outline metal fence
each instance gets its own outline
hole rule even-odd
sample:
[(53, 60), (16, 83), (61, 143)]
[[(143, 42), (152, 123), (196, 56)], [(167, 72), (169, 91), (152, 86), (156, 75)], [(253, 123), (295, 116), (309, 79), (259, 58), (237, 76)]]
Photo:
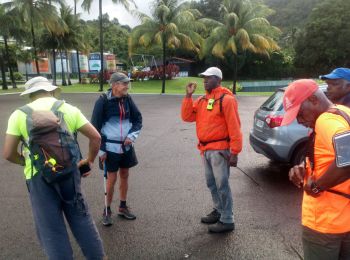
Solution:
[(251, 81), (253, 82), (248, 81), (244, 82), (240, 82), (240, 83), (242, 86), (242, 92), (272, 92), (278, 89), (279, 88), (288, 86), (289, 83), (293, 81), (291, 80), (280, 80), (276, 81)]

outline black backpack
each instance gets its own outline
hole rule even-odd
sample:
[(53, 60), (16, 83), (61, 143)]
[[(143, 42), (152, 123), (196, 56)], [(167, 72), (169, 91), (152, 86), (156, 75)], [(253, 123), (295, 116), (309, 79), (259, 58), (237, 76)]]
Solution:
[(61, 100), (57, 100), (49, 111), (35, 111), (27, 105), (24, 106), (18, 109), (27, 115), (26, 123), (29, 139), (28, 143), (22, 140), (24, 146), (28, 148), (30, 152), (31, 165), (32, 169), (32, 178), (33, 176), (34, 167), (48, 183), (55, 183), (70, 177), (72, 177), (75, 172), (78, 171), (77, 164), (81, 158), (80, 150), (76, 138), (76, 133), (72, 135), (68, 130), (64, 120), (63, 113), (57, 110), (65, 103)]

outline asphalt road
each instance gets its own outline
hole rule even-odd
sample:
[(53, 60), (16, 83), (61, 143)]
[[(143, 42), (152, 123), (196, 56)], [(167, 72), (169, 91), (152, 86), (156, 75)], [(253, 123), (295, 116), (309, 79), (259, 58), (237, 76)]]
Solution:
[[(200, 157), (196, 148), (195, 125), (181, 122), (180, 115), (181, 96), (143, 95), (134, 95), (135, 100), (143, 114), (144, 128), (135, 146), (140, 164), (132, 169), (130, 178), (128, 202), (137, 217), (136, 221), (127, 221), (114, 216), (114, 225), (107, 228), (100, 223), (104, 200), (103, 189), (103, 177), (96, 164), (93, 169), (93, 174), (83, 181), (83, 187), (92, 213), (99, 229), (109, 259), (269, 259), (301, 259), (297, 254), (302, 254), (300, 230), (301, 193), (289, 182), (287, 177), (288, 167), (271, 162), (261, 155), (256, 154), (249, 145), (249, 131), (253, 122), (253, 112), (267, 97), (238, 97), (239, 109), (244, 137), (244, 148), (239, 157), (239, 166), (250, 178), (235, 168), (231, 168), (230, 182), (234, 198), (234, 210), (236, 230), (228, 234), (208, 234), (206, 225), (200, 223), (200, 217), (208, 213), (212, 207), (210, 195), (205, 183)], [(35, 233), (27, 191), (21, 167), (13, 165), (1, 158), (0, 191), (0, 259), (45, 259)], [(16, 95), (0, 96), (0, 129), (4, 136), (9, 115), (15, 108), (24, 104), (26, 100)], [(99, 94), (71, 94), (62, 96), (67, 101), (79, 107), (90, 119), (93, 105)], [(75, 259), (83, 259), (83, 255), (72, 237)], [(85, 139), (80, 137), (83, 154), (86, 153), (87, 143)], [(3, 146), (3, 138), (0, 139), (0, 145)]]

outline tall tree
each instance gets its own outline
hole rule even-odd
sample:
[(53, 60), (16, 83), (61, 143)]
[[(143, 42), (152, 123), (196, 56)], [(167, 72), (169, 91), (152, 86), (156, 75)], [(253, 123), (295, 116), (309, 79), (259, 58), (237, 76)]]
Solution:
[(350, 66), (350, 29), (350, 15), (349, 11), (350, 5), (350, 1), (334, 0), (325, 0), (314, 8), (304, 30), (298, 38), (296, 46), (296, 65), (302, 70), (304, 75), (307, 74), (312, 75), (325, 73), (336, 67), (346, 67)]
[(56, 54), (59, 47), (58, 37), (59, 36), (54, 33), (56, 32), (50, 32), (49, 30), (45, 29), (42, 33), (40, 38), (39, 39), (39, 44), (38, 42), (39, 50), (43, 51), (50, 50), (51, 50), (51, 54), (53, 59), (53, 69), (52, 73), (53, 79), (53, 84), (56, 85), (57, 85), (56, 78), (57, 80), (56, 63)]
[[(60, 56), (61, 70), (62, 86), (67, 86), (67, 84), (65, 74), (63, 59), (63, 56), (64, 54), (62, 49), (60, 49), (59, 52)], [(66, 58), (67, 60), (67, 57)]]
[(132, 55), (134, 48), (138, 46), (152, 47), (154, 45), (160, 45), (162, 48), (163, 64), (162, 87), (161, 93), (165, 93), (165, 78), (166, 80), (165, 70), (167, 53), (167, 49), (174, 49), (180, 47), (191, 50), (199, 54), (203, 40), (197, 31), (204, 28), (202, 27), (205, 26), (197, 21), (200, 15), (197, 9), (189, 9), (189, 3), (184, 3), (179, 5), (178, 0), (157, 0), (153, 7), (152, 18), (139, 12), (138, 15), (142, 21), (141, 25), (135, 27), (132, 31), (129, 40), (129, 55)]
[(0, 34), (3, 38), (4, 44), (4, 55), (5, 53), (4, 60), (4, 64), (8, 63), (7, 64), (10, 73), (10, 77), (12, 84), (12, 88), (17, 88), (13, 72), (12, 63), (10, 60), (9, 44), (9, 40), (14, 39), (21, 42), (26, 34), (26, 32), (22, 29), (23, 27), (19, 18), (19, 13), (15, 10), (6, 10), (4, 5), (0, 4)]
[[(117, 19), (110, 20), (108, 14), (103, 15), (104, 40), (103, 42), (105, 50), (110, 50), (116, 56), (119, 61), (127, 62), (129, 57), (128, 54), (128, 39), (131, 29), (128, 30), (127, 27), (121, 26), (117, 20)], [(99, 20), (93, 20), (89, 21), (80, 21), (84, 27), (84, 42), (88, 44), (92, 52), (98, 51), (98, 47), (94, 48), (93, 46), (98, 46), (99, 42)]]
[[(84, 27), (79, 23), (79, 15), (73, 15), (72, 8), (62, 5), (60, 9), (60, 15), (58, 20), (64, 30), (63, 33), (57, 33), (56, 31), (44, 30), (44, 31), (40, 40), (40, 45), (41, 49), (46, 50), (52, 50), (52, 54), (54, 62), (54, 67), (53, 76), (55, 82), (56, 80), (56, 50), (60, 51), (60, 60), (66, 55), (66, 62), (68, 85), (71, 85), (70, 80), (67, 61), (69, 56), (67, 51), (77, 48), (82, 50), (86, 48), (85, 47), (82, 30), (83, 31)], [(64, 73), (62, 75), (62, 85), (67, 85)], [(61, 67), (63, 68), (63, 64), (61, 60)]]
[[(100, 28), (99, 32), (100, 40), (99, 38), (100, 48), (100, 57), (101, 61), (100, 80), (100, 86), (99, 91), (103, 91), (103, 85), (104, 79), (103, 75), (104, 73), (103, 54), (104, 50), (103, 43), (103, 25), (102, 20), (103, 22), (102, 4), (102, 0), (99, 0), (99, 16)], [(113, 3), (117, 4), (121, 4), (123, 5), (125, 9), (129, 10), (130, 4), (131, 3), (135, 5), (136, 8), (136, 6), (133, 0), (112, 0)], [(87, 11), (90, 11), (92, 0), (83, 0), (82, 5), (83, 9)]]
[(32, 53), (31, 54), (30, 50), (24, 48), (22, 49), (18, 49), (16, 53), (17, 60), (23, 62), (25, 66), (25, 73), (26, 81), (28, 81), (28, 67), (32, 60), (33, 60)]
[(37, 44), (36, 40), (35, 29), (39, 27), (44, 26), (52, 31), (56, 31), (57, 32), (62, 31), (62, 27), (59, 25), (58, 20), (55, 4), (62, 4), (64, 0), (12, 0), (11, 2), (7, 2), (3, 4), (6, 9), (11, 10), (15, 9), (21, 16), (25, 24), (29, 24), (30, 28), (31, 35), (33, 48), (34, 52), (34, 57), (36, 66), (37, 74), (40, 75), (40, 73), (38, 61)]
[[(77, 62), (78, 78), (80, 84), (81, 82), (81, 77), (80, 64), (79, 49), (76, 49), (76, 56)], [(77, 16), (77, 4), (78, 0), (74, 0), (74, 15)]]
[(220, 13), (220, 9), (218, 7), (222, 4), (223, 0), (202, 0), (198, 1), (193, 1), (192, 3), (193, 7), (197, 9), (202, 15), (204, 17), (212, 19), (218, 21), (222, 21), (222, 17)]
[(254, 4), (248, 0), (224, 0), (220, 8), (224, 19), (223, 23), (217, 21), (215, 22), (205, 20), (209, 25), (214, 27), (209, 37), (206, 40), (204, 51), (205, 56), (206, 55), (212, 54), (217, 57), (224, 60), (227, 55), (233, 55), (234, 59), (233, 84), (233, 93), (236, 93), (236, 88), (238, 65), (238, 60), (245, 60), (240, 58), (240, 56), (244, 56), (247, 51), (267, 56), (273, 51), (280, 48), (274, 39), (280, 32), (278, 28), (271, 26), (266, 17), (270, 14), (272, 10), (261, 4)]
[(0, 52), (1, 50), (0, 57), (0, 65), (1, 69), (2, 83), (2, 88), (3, 90), (7, 90), (8, 88), (6, 76), (4, 60), (5, 55), (4, 53), (4, 49), (0, 47)]
[(60, 48), (65, 54), (66, 58), (67, 75), (68, 85), (71, 85), (68, 65), (68, 61), (69, 55), (68, 50), (77, 49), (81, 50), (85, 48), (83, 37), (82, 28), (79, 21), (79, 15), (74, 15), (71, 8), (67, 6), (62, 5), (60, 9), (60, 18), (67, 28), (67, 30), (62, 34), (58, 36), (58, 40)]

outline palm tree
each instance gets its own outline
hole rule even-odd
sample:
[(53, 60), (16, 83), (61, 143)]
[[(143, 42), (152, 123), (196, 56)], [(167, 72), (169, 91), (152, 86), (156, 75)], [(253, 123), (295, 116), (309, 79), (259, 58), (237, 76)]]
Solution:
[[(76, 53), (77, 65), (78, 75), (79, 83), (81, 83), (81, 75), (80, 66), (79, 51), (80, 50), (76, 49)], [(77, 16), (77, 4), (78, 0), (74, 0), (74, 15)]]
[(3, 90), (7, 90), (8, 88), (6, 77), (5, 67), (4, 60), (5, 55), (4, 53), (4, 49), (0, 47), (0, 52), (1, 50), (0, 57), (0, 63), (2, 79), (2, 88)]
[(25, 71), (26, 81), (28, 81), (28, 64), (30, 64), (33, 58), (32, 57), (32, 53), (27, 49), (18, 49), (16, 53), (17, 60), (23, 62), (25, 65)]
[(152, 18), (139, 12), (138, 15), (142, 21), (141, 25), (135, 27), (132, 31), (129, 40), (129, 55), (132, 55), (133, 49), (138, 46), (151, 47), (155, 45), (159, 45), (162, 47), (163, 65), (162, 88), (161, 93), (165, 93), (165, 69), (167, 53), (167, 49), (173, 49), (181, 47), (199, 54), (203, 39), (197, 32), (203, 25), (197, 21), (200, 14), (196, 9), (189, 9), (189, 3), (178, 4), (178, 0), (157, 0), (153, 8)]
[(52, 51), (53, 65), (53, 69), (52, 73), (53, 79), (53, 84), (56, 85), (57, 85), (56, 80), (57, 77), (56, 72), (56, 50), (57, 50), (59, 46), (58, 39), (58, 35), (55, 34), (55, 32), (50, 32), (49, 30), (45, 29), (42, 33), (38, 43), (39, 49), (41, 51), (51, 50)]
[[(64, 68), (63, 57), (63, 52), (61, 48), (59, 52), (60, 54), (61, 69), (62, 85), (63, 86), (67, 86), (67, 84), (65, 76)], [(66, 58), (67, 60), (67, 57)]]
[(13, 72), (10, 60), (10, 55), (8, 43), (8, 39), (7, 36), (3, 36), (4, 43), (5, 49), (5, 53), (6, 59), (4, 60), (7, 60), (7, 66), (9, 70), (10, 74), (10, 78), (12, 83), (12, 87), (15, 88), (17, 88), (13, 73)]
[(18, 18), (19, 16), (18, 12), (15, 11), (17, 10), (6, 11), (5, 6), (0, 4), (0, 35), (2, 36), (4, 44), (5, 49), (4, 50), (4, 61), (5, 59), (4, 65), (7, 60), (7, 63), (10, 74), (10, 78), (12, 83), (12, 88), (17, 88), (10, 60), (9, 43), (10, 38), (16, 39), (20, 42), (21, 42), (26, 33), (22, 28), (20, 21)]
[[(62, 27), (63, 33), (58, 33), (55, 31), (45, 30), (41, 37), (40, 44), (41, 49), (45, 50), (49, 49), (53, 51), (52, 52), (54, 67), (53, 73), (54, 83), (56, 80), (56, 50), (58, 50), (60, 54), (61, 63), (62, 71), (62, 85), (67, 85), (64, 69), (63, 59), (63, 55), (67, 56), (66, 57), (66, 66), (68, 69), (68, 51), (75, 48), (80, 49), (85, 49), (86, 47), (84, 43), (83, 36), (83, 29), (80, 25), (79, 20), (79, 15), (72, 15), (72, 8), (62, 5), (60, 9), (60, 16), (58, 20)], [(69, 72), (67, 68), (67, 75), (68, 85), (71, 85)]]
[[(100, 41), (99, 39), (100, 45), (100, 57), (101, 61), (100, 80), (100, 86), (99, 91), (103, 91), (103, 73), (104, 69), (103, 64), (103, 54), (104, 50), (103, 45), (103, 25), (102, 20), (103, 22), (102, 15), (102, 0), (99, 0), (99, 27)], [(130, 3), (134, 4), (135, 8), (136, 6), (133, 0), (112, 0), (113, 3), (118, 4), (122, 4), (126, 10), (127, 9), (129, 12)], [(85, 10), (89, 12), (91, 7), (92, 0), (83, 0), (82, 4), (82, 8)]]
[(30, 28), (31, 35), (37, 74), (40, 75), (39, 65), (38, 63), (37, 46), (35, 33), (35, 29), (42, 25), (51, 31), (62, 32), (62, 28), (59, 24), (57, 15), (56, 8), (53, 4), (62, 4), (63, 0), (12, 0), (11, 2), (7, 2), (3, 4), (6, 10), (16, 10), (19, 14), (25, 24), (29, 24)]
[(83, 37), (82, 27), (80, 26), (79, 19), (79, 15), (72, 15), (72, 8), (62, 5), (60, 9), (60, 19), (64, 22), (68, 29), (63, 34), (58, 37), (59, 44), (64, 52), (66, 56), (67, 77), (68, 81), (68, 85), (71, 85), (70, 76), (68, 69), (68, 59), (69, 57), (68, 50), (74, 49), (84, 49), (85, 47)]
[(230, 54), (234, 57), (233, 93), (236, 93), (236, 87), (238, 64), (238, 57), (245, 54), (247, 51), (263, 55), (269, 57), (269, 53), (279, 49), (278, 45), (274, 39), (281, 32), (278, 28), (271, 26), (266, 17), (271, 14), (272, 10), (261, 4), (253, 4), (248, 0), (224, 0), (220, 8), (224, 18), (223, 22), (211, 22), (206, 19), (207, 24), (215, 27), (206, 41), (204, 51), (204, 55), (212, 54), (221, 59), (225, 59), (226, 56)]

